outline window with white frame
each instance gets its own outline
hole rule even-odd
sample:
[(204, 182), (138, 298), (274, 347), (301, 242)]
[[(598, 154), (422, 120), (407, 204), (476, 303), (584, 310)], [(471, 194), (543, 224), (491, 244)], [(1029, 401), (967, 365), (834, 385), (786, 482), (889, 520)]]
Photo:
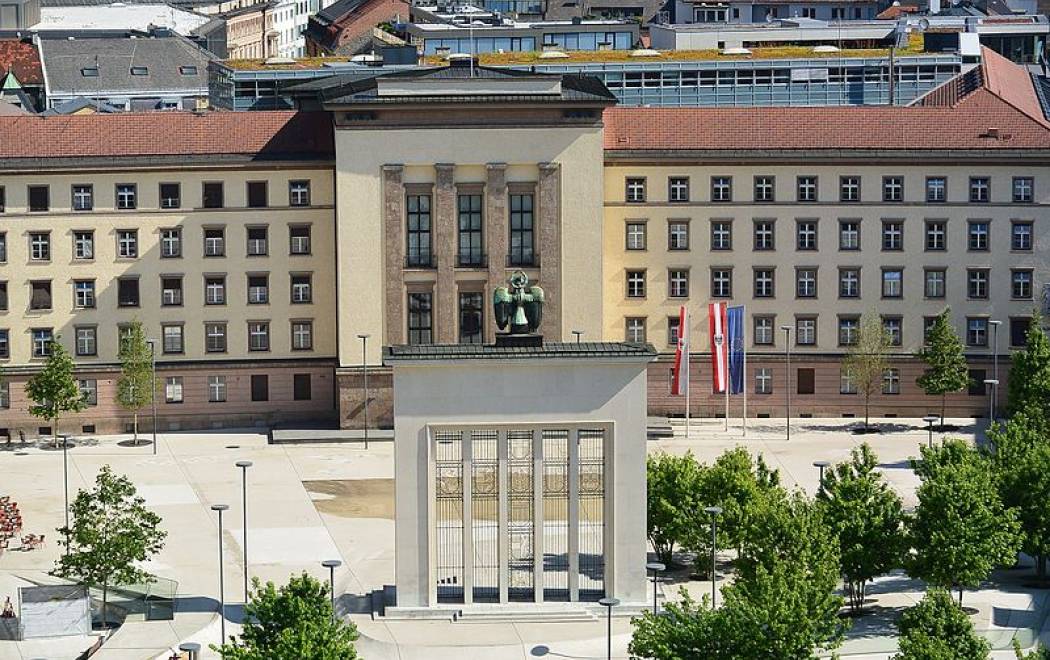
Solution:
[(268, 229), (264, 226), (247, 227), (247, 241), (246, 252), (248, 256), (265, 256), (268, 252), (268, 241), (267, 239)]
[(1028, 269), (1016, 269), (1011, 271), (1011, 295), (1012, 299), (1027, 300), (1033, 299), (1033, 271)]
[(89, 184), (76, 184), (72, 186), (72, 209), (78, 211), (87, 211), (93, 209), (93, 186)]
[(668, 274), (668, 296), (674, 298), (686, 298), (689, 294), (689, 273), (688, 269), (669, 269)]
[(641, 203), (646, 201), (646, 180), (643, 178), (626, 178), (625, 183), (625, 200), (628, 202)]
[[(9, 330), (3, 327), (0, 331), (0, 358), (10, 358), (10, 339)], [(0, 380), (0, 384), (6, 381)]]
[(294, 304), (306, 304), (312, 302), (312, 276), (309, 274), (291, 274), (291, 302)]
[(225, 241), (223, 228), (204, 229), (204, 256), (209, 257), (220, 257), (225, 255)]
[(895, 268), (886, 268), (882, 270), (882, 298), (901, 298), (903, 294), (903, 270)]
[(668, 200), (671, 202), (688, 202), (690, 198), (689, 185), (689, 181), (688, 177), (669, 177), (668, 182)]
[(860, 268), (839, 268), (839, 298), (860, 298)]
[(860, 250), (860, 224), (859, 220), (851, 219), (849, 220), (840, 220), (839, 225), (839, 250)]
[(268, 351), (270, 346), (269, 335), (269, 323), (264, 321), (252, 321), (248, 323), (248, 350), (253, 352), (260, 351)]
[(754, 202), (771, 202), (775, 201), (775, 178), (772, 176), (754, 176)]
[(755, 394), (770, 394), (773, 392), (772, 369), (767, 367), (755, 368)]
[(672, 251), (683, 251), (689, 249), (689, 222), (678, 220), (668, 222), (668, 249)]
[(226, 303), (225, 288), (225, 276), (205, 276), (205, 305), (223, 305)]
[(842, 176), (840, 179), (840, 202), (860, 202), (860, 196), (861, 180), (859, 176)]
[(856, 344), (859, 326), (859, 319), (853, 315), (848, 317), (839, 317), (838, 321), (839, 329), (838, 333), (839, 344), (842, 346), (851, 346)]
[(680, 335), (680, 317), (676, 316), (668, 317), (667, 328), (668, 326), (667, 339), (667, 346), (672, 347), (677, 346)]
[(946, 269), (926, 269), (924, 272), (924, 295), (926, 298), (943, 299), (946, 295)]
[(947, 235), (947, 222), (944, 220), (927, 220), (925, 227), (925, 251), (944, 251), (947, 247), (946, 243)]
[(29, 234), (30, 260), (37, 261), (49, 261), (51, 257), (50, 248), (50, 234), (45, 232), (35, 232)]
[(32, 354), (34, 358), (44, 358), (49, 356), (51, 352), (51, 345), (53, 341), (53, 332), (52, 328), (31, 328), (32, 348)]
[(184, 352), (184, 327), (180, 324), (166, 324), (162, 326), (162, 352), (165, 354), (180, 354)]
[(938, 202), (945, 202), (947, 198), (947, 179), (944, 177), (926, 177), (926, 201), (935, 203)]
[(1014, 177), (1012, 181), (1012, 188), (1013, 192), (1012, 196), (1014, 203), (1031, 203), (1034, 199), (1034, 179), (1031, 177)]
[(888, 368), (883, 372), (882, 387), (882, 393), (889, 395), (900, 394), (900, 370), (896, 368)]
[(637, 270), (629, 270), (626, 274), (626, 296), (629, 298), (644, 298), (646, 295), (646, 276), (645, 271)]
[(291, 322), (292, 344), (292, 349), (302, 351), (313, 349), (313, 323), (309, 320), (296, 320)]
[(646, 319), (643, 317), (629, 317), (625, 319), (625, 341), (632, 342), (643, 343), (647, 341), (646, 324)]
[(796, 268), (796, 296), (800, 298), (813, 298), (817, 297), (817, 270), (814, 268)]
[(984, 220), (972, 220), (968, 222), (968, 250), (973, 251), (988, 251), (989, 247), (989, 222)]
[(1030, 221), (1013, 221), (1011, 224), (1011, 249), (1017, 251), (1032, 251), (1032, 241), (1033, 223)]
[(165, 378), (165, 402), (171, 404), (182, 403), (184, 400), (183, 377), (179, 376), (170, 376)]
[(75, 328), (75, 350), (77, 356), (93, 356), (97, 355), (97, 328), (94, 326), (79, 326)]
[(967, 272), (968, 288), (968, 297), (971, 299), (987, 299), (989, 295), (988, 285), (989, 279), (989, 271), (986, 269), (969, 269)]
[(625, 246), (627, 250), (645, 250), (647, 246), (647, 224), (644, 222), (627, 222), (625, 226)]
[(757, 298), (772, 298), (775, 294), (775, 281), (774, 283), (775, 271), (773, 268), (756, 268), (753, 272), (754, 279), (753, 286), (753, 296)]
[(310, 180), (294, 180), (289, 182), (289, 205), (295, 207), (302, 207), (311, 205), (310, 190)]
[(713, 220), (711, 223), (711, 250), (728, 250), (732, 249), (732, 222), (725, 220)]
[(117, 230), (117, 256), (120, 258), (136, 258), (138, 255), (137, 230)]
[(798, 317), (796, 320), (796, 345), (815, 345), (817, 341), (817, 319), (814, 317)]
[(757, 315), (753, 317), (753, 343), (758, 346), (772, 346), (774, 343), (774, 329), (775, 317), (762, 315), (762, 316)]
[(775, 247), (775, 220), (760, 219), (754, 221), (754, 250), (773, 250)]
[(732, 202), (732, 177), (724, 176), (715, 176), (711, 178), (711, 202)]
[(903, 250), (903, 222), (898, 220), (888, 220), (882, 222), (882, 249), (885, 251), (898, 251)]
[(903, 201), (904, 185), (904, 178), (901, 176), (887, 176), (883, 178), (883, 202), (899, 202)]
[(967, 335), (966, 344), (972, 347), (984, 347), (988, 345), (988, 319), (984, 317), (971, 317), (967, 319)]
[(311, 229), (309, 225), (298, 225), (289, 227), (290, 245), (290, 254), (295, 255), (307, 255), (311, 253)]
[(889, 341), (889, 346), (898, 347), (902, 345), (902, 318), (898, 316), (883, 316), (882, 321), (883, 327)]
[(94, 308), (96, 304), (95, 289), (95, 280), (74, 280), (74, 299), (75, 307), (82, 309), (87, 309)]
[(136, 209), (137, 204), (136, 198), (137, 194), (137, 189), (135, 184), (116, 184), (116, 203), (117, 209), (124, 210)]
[(94, 258), (94, 232), (89, 230), (73, 232), (74, 252), (74, 258), (78, 260), (90, 260)]
[(713, 268), (711, 271), (711, 296), (717, 298), (732, 298), (732, 269), (724, 268)]
[(182, 253), (182, 234), (181, 229), (176, 228), (161, 229), (161, 258), (174, 258), (181, 257)]
[(80, 393), (81, 399), (86, 406), (96, 406), (98, 402), (97, 391), (97, 379), (78, 379), (78, 388)]
[(796, 246), (798, 250), (811, 251), (817, 249), (817, 220), (796, 220), (797, 242)]
[(840, 394), (852, 395), (858, 393), (858, 387), (854, 373), (847, 366), (842, 366), (840, 369)]
[(268, 277), (266, 274), (251, 274), (247, 276), (248, 296), (248, 304), (264, 304), (268, 303), (269, 296)]
[(217, 375), (208, 376), (208, 397), (209, 402), (225, 402), (227, 399), (227, 385), (225, 376)]
[(987, 177), (971, 177), (969, 186), (970, 196), (970, 203), (986, 203), (990, 201), (990, 179)]
[(799, 176), (797, 179), (797, 202), (816, 202), (818, 198), (817, 181), (817, 176)]
[(222, 353), (227, 351), (227, 327), (225, 323), (205, 323), (205, 343), (206, 351), (210, 353)]
[(162, 276), (161, 281), (162, 295), (161, 306), (179, 306), (183, 304), (183, 289), (181, 276)]

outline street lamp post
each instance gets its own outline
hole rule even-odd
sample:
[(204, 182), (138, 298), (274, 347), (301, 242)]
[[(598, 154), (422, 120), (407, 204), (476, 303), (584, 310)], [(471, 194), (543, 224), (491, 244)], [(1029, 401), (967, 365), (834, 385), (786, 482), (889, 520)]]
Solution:
[(249, 599), (248, 560), (248, 552), (247, 545), (248, 533), (247, 504), (247, 486), (246, 477), (247, 469), (253, 465), (252, 461), (244, 460), (236, 462), (236, 466), (242, 469), (242, 534), (243, 566), (244, 600), (246, 605)]
[(999, 382), (997, 379), (984, 379), (984, 384), (989, 387), (989, 430), (994, 421), (994, 409), (995, 395)]
[(213, 504), (210, 509), (218, 513), (218, 547), (219, 589), (219, 605), (221, 636), (221, 645), (226, 642), (225, 602), (224, 581), (223, 548), (222, 543), (223, 525), (222, 521), (223, 517), (223, 512), (229, 509), (229, 506), (225, 504)]
[(576, 344), (580, 344), (581, 342), (581, 337), (584, 333), (584, 331), (580, 330), (572, 330), (572, 334), (575, 336)]
[(937, 421), (939, 417), (935, 415), (928, 415), (921, 418), (927, 423), (928, 431), (928, 447), (932, 448), (932, 438), (933, 422)]
[(665, 564), (658, 562), (651, 562), (646, 565), (646, 570), (653, 572), (653, 612), (654, 616), (658, 614), (657, 594), (659, 573), (667, 569), (666, 568)]
[(64, 489), (66, 542), (65, 547), (65, 555), (68, 556), (69, 550), (70, 518), (69, 493), (68, 470), (68, 440), (64, 435), (62, 444), (63, 454), (63, 467)]
[(598, 602), (607, 609), (607, 659), (612, 660), (612, 643), (611, 638), (612, 634), (611, 619), (611, 614), (612, 608), (620, 604), (619, 598), (601, 598)]
[(334, 570), (342, 564), (341, 560), (334, 560), (325, 560), (321, 562), (321, 565), (329, 570), (329, 576), (330, 596), (332, 611), (332, 617), (333, 623), (336, 619), (334, 580)]
[(364, 435), (365, 449), (367, 450), (369, 446), (369, 428), (370, 424), (369, 413), (369, 397), (368, 378), (367, 355), (367, 341), (370, 336), (368, 333), (361, 333), (356, 336), (362, 340), (362, 366), (363, 378), (364, 400), (364, 412), (365, 416)]
[(156, 376), (155, 343), (153, 340), (148, 340), (147, 343), (150, 349), (151, 367), (151, 401), (152, 417), (153, 455), (157, 455), (157, 420), (156, 391), (157, 387)]
[(714, 506), (709, 506), (704, 509), (711, 517), (711, 568), (712, 596), (712, 611), (716, 606), (717, 591), (716, 578), (717, 524), (717, 518), (723, 511), (722, 507)]
[(999, 376), (998, 371), (998, 330), (1003, 321), (1000, 320), (990, 320), (989, 323), (992, 327), (993, 333), (993, 378), (996, 382), (996, 386), (993, 388), (992, 399), (992, 413), (990, 419), (995, 421), (998, 408), (997, 393)]
[(781, 325), (780, 328), (785, 333), (785, 353), (786, 359), (785, 382), (785, 399), (786, 421), (786, 440), (790, 440), (791, 429), (790, 425), (791, 419), (791, 413), (790, 406), (791, 396), (790, 392), (791, 384), (791, 371), (790, 334), (792, 329), (790, 325)]

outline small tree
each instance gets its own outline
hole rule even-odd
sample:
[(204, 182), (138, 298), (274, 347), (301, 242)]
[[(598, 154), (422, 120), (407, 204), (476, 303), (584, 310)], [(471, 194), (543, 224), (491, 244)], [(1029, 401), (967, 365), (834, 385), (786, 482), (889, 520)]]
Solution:
[(1050, 403), (1050, 342), (1042, 327), (1042, 317), (1036, 312), (1032, 318), (1027, 331), (1025, 348), (1014, 353), (1011, 359), (1011, 366), (1008, 387), (1008, 404), (1011, 417), (1023, 411), (1028, 417), (1045, 416)]
[(908, 533), (912, 551), (908, 568), (909, 574), (942, 589), (958, 588), (961, 606), (964, 587), (977, 587), (996, 565), (1014, 562), (1020, 546), (1020, 529), (1015, 510), (1004, 507), (998, 493), (990, 464), (961, 440), (949, 439), (940, 447), (920, 447), (922, 459), (911, 461), (922, 482), (917, 491), (918, 506), (910, 522)]
[(871, 396), (880, 390), (887, 365), (886, 355), (891, 345), (890, 336), (883, 323), (881, 318), (873, 309), (864, 313), (860, 320), (857, 342), (850, 347), (843, 362), (843, 367), (851, 376), (859, 393), (864, 397), (864, 428), (869, 429), (869, 409)]
[(117, 402), (123, 408), (133, 413), (133, 423), (134, 441), (138, 441), (138, 419), (140, 410), (151, 403), (155, 394), (156, 383), (151, 352), (142, 324), (136, 320), (128, 326), (126, 335), (122, 335), (119, 351), (119, 357), (121, 364), (121, 374), (117, 382)]
[(660, 561), (670, 566), (676, 544), (680, 545), (688, 536), (697, 508), (702, 508), (697, 499), (702, 468), (690, 451), (683, 456), (674, 456), (663, 452), (647, 457), (647, 526), (649, 538)]
[(985, 660), (989, 657), (990, 647), (989, 642), (977, 635), (969, 618), (944, 590), (934, 589), (928, 592), (920, 602), (903, 613), (898, 624), (900, 635), (899, 645), (900, 653), (894, 656), (894, 660)]
[(67, 552), (57, 560), (55, 574), (73, 579), (90, 588), (102, 588), (102, 622), (106, 626), (108, 593), (110, 585), (151, 581), (153, 577), (136, 566), (136, 562), (144, 562), (162, 549), (167, 533), (159, 528), (162, 519), (144, 506), (144, 499), (137, 494), (134, 484), (125, 476), (114, 475), (109, 466), (104, 464), (96, 477), (95, 488), (90, 491), (79, 491), (71, 507), (73, 525), (58, 530), (66, 538), (60, 542)]
[(60, 337), (56, 335), (49, 345), (49, 355), (41, 370), (27, 381), (25, 388), (27, 395), (33, 403), (29, 408), (29, 414), (51, 423), (53, 436), (53, 446), (58, 447), (59, 425), (60, 416), (67, 412), (78, 412), (84, 410), (86, 404), (74, 375), (75, 364), (72, 358), (59, 341)]
[(853, 449), (851, 461), (838, 464), (825, 477), (817, 499), (832, 530), (836, 533), (840, 555), (841, 571), (851, 609), (856, 612), (863, 606), (867, 583), (874, 578), (900, 565), (905, 545), (903, 525), (903, 509), (901, 499), (876, 470), (878, 459), (867, 443)]
[(750, 529), (750, 521), (766, 496), (774, 492), (779, 496), (785, 494), (779, 483), (778, 471), (769, 468), (760, 454), (755, 459), (745, 448), (737, 447), (725, 451), (702, 473), (700, 487), (702, 504), (694, 512), (695, 525), (691, 528), (692, 538), (685, 544), (692, 550), (706, 552), (710, 550), (709, 517), (703, 510), (706, 506), (720, 506), (723, 510), (718, 519), (719, 546), (740, 548)]
[(1029, 653), (1026, 653), (1022, 650), (1020, 642), (1015, 638), (1012, 642), (1017, 660), (1050, 660), (1050, 647), (1040, 644), (1033, 650)]
[(226, 660), (354, 660), (357, 656), (353, 643), (359, 637), (355, 624), (333, 616), (328, 587), (304, 572), (301, 576), (292, 576), (287, 584), (278, 588), (271, 582), (261, 585), (258, 579), (254, 579), (250, 602), (246, 605), (244, 625), (239, 639), (232, 637), (220, 647), (211, 646)]
[(946, 308), (936, 319), (929, 331), (926, 343), (917, 355), (927, 364), (927, 371), (917, 379), (917, 383), (928, 396), (941, 396), (940, 424), (943, 430), (946, 405), (946, 394), (960, 391), (969, 385), (970, 378), (962, 344), (950, 321), (950, 310)]

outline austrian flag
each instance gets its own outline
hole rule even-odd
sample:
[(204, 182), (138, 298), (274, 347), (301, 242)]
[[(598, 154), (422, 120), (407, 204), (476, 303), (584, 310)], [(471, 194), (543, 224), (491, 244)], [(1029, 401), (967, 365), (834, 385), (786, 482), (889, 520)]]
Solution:
[(680, 308), (678, 331), (678, 338), (672, 377), (672, 396), (687, 396), (689, 387), (689, 373), (688, 316), (688, 309), (683, 304)]
[(712, 366), (713, 392), (720, 393), (724, 392), (726, 387), (728, 362), (727, 311), (726, 303), (717, 303), (708, 304), (709, 318), (709, 333), (711, 344)]

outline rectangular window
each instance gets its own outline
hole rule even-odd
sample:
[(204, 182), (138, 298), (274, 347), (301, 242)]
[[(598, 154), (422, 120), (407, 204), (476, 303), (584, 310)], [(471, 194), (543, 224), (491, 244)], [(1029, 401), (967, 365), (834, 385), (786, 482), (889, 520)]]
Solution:
[(882, 270), (882, 298), (901, 298), (903, 294), (903, 271), (900, 269), (886, 268)]
[(50, 237), (49, 233), (29, 233), (30, 260), (35, 261), (49, 261), (51, 257), (50, 248)]
[(268, 206), (268, 185), (266, 181), (249, 181), (247, 184), (247, 206), (250, 208), (264, 208)]
[(839, 250), (860, 250), (860, 222), (857, 220), (840, 220), (839, 225)]
[(227, 349), (227, 325), (224, 323), (205, 323), (205, 336), (206, 340), (205, 345), (207, 353), (224, 353)]
[(1013, 177), (1012, 184), (1012, 197), (1014, 203), (1031, 203), (1034, 199), (1034, 179), (1031, 177)]
[(97, 379), (78, 379), (78, 387), (83, 403), (88, 407), (96, 406), (98, 401), (97, 396)]
[(775, 296), (775, 270), (772, 268), (756, 268), (754, 271), (753, 296), (757, 298), (770, 298)]
[(927, 220), (925, 226), (925, 251), (945, 251), (947, 247), (946, 245), (947, 233), (947, 222), (944, 220)]
[(626, 272), (626, 297), (631, 298), (644, 298), (646, 295), (646, 275), (645, 271), (632, 271), (630, 270)]
[(988, 344), (988, 319), (983, 317), (969, 317), (967, 320), (967, 331), (966, 342), (968, 346), (977, 347), (986, 347)]
[(1011, 270), (1011, 294), (1013, 299), (1024, 300), (1031, 300), (1033, 296), (1033, 270)]
[(297, 320), (291, 322), (292, 342), (292, 349), (299, 351), (307, 351), (313, 349), (313, 325), (312, 321), (306, 320)]
[(901, 176), (888, 176), (883, 178), (883, 202), (902, 202), (904, 195), (904, 178)]
[(267, 304), (269, 299), (268, 290), (268, 275), (264, 274), (247, 275), (247, 288), (248, 286), (247, 296), (248, 304)]
[(227, 399), (227, 393), (226, 376), (208, 376), (208, 398), (209, 402), (225, 402)]
[(670, 221), (668, 224), (668, 249), (672, 251), (684, 251), (689, 249), (689, 223), (686, 221)]
[(76, 184), (72, 186), (72, 208), (76, 211), (89, 211), (93, 209), (93, 186), (89, 184)]
[(52, 309), (52, 299), (51, 282), (48, 280), (44, 281), (34, 281), (30, 282), (31, 297), (30, 298), (30, 309), (35, 311)]
[(860, 202), (860, 196), (861, 180), (859, 176), (840, 176), (840, 202)]
[(711, 270), (711, 296), (715, 298), (732, 298), (732, 270), (723, 268), (715, 268)]
[(51, 352), (51, 346), (53, 339), (53, 330), (50, 328), (31, 328), (32, 346), (32, 354), (34, 358), (45, 358), (49, 356)]
[(668, 296), (672, 298), (687, 298), (689, 295), (689, 269), (668, 269)]
[(817, 270), (814, 268), (796, 268), (796, 296), (799, 298), (813, 298), (817, 297)]
[(690, 198), (689, 189), (689, 179), (686, 177), (670, 177), (668, 180), (668, 200), (671, 202), (688, 202)]
[(775, 178), (772, 176), (754, 176), (754, 202), (771, 202), (775, 201)]
[(459, 292), (459, 343), (483, 344), (483, 294), (479, 292)]
[(796, 372), (796, 390), (798, 394), (815, 394), (815, 370), (811, 368), (799, 368)]
[(926, 269), (924, 272), (924, 294), (925, 298), (940, 299), (946, 298), (946, 269)]
[(310, 206), (311, 202), (310, 185), (310, 180), (294, 180), (289, 182), (289, 205), (293, 207), (303, 207)]
[(711, 177), (711, 202), (732, 202), (732, 178), (724, 176)]
[(845, 367), (840, 367), (840, 394), (851, 395), (858, 393), (858, 389), (856, 379), (852, 371)]
[(4, 186), (0, 186), (0, 213), (3, 213), (5, 211), (6, 199), (6, 189)]
[(304, 400), (311, 400), (312, 396), (311, 387), (311, 374), (293, 374), (293, 400), (299, 401)]
[(817, 181), (817, 176), (799, 176), (797, 179), (797, 202), (814, 202), (818, 201)]
[(625, 341), (639, 343), (643, 343), (647, 341), (646, 319), (643, 317), (629, 317), (625, 319)]
[(635, 251), (640, 250), (645, 250), (647, 245), (647, 224), (644, 222), (628, 222), (625, 226), (625, 246), (627, 250)]
[(755, 368), (755, 394), (772, 394), (773, 390), (772, 381), (772, 368), (763, 367), (763, 368)]
[(796, 320), (796, 345), (816, 345), (817, 341), (817, 321), (815, 317), (798, 317)]
[(860, 268), (839, 268), (839, 298), (860, 298)]
[(182, 236), (181, 229), (177, 228), (161, 229), (161, 258), (176, 258), (181, 257), (182, 253), (181, 247), (182, 243)]
[(11, 404), (10, 397), (10, 383), (4, 381), (0, 383), (0, 409), (9, 409)]
[(986, 396), (988, 386), (983, 383), (987, 376), (986, 370), (982, 369), (968, 369), (969, 382), (967, 392), (969, 396)]
[(248, 350), (252, 352), (260, 352), (269, 351), (270, 347), (269, 330), (269, 323), (264, 321), (252, 321), (248, 323)]
[(93, 356), (97, 355), (97, 328), (94, 326), (79, 326), (75, 328), (75, 350), (77, 356)]
[(990, 201), (990, 179), (987, 177), (971, 177), (969, 187), (969, 198), (971, 203), (986, 203)]
[(457, 264), (461, 267), (481, 267), (485, 266), (483, 234), (482, 195), (472, 194), (460, 194), (458, 198), (458, 255)]
[(1027, 335), (1031, 322), (1031, 317), (1011, 317), (1009, 329), (1010, 335), (1010, 346), (1015, 347), (1025, 347), (1027, 344)]
[(987, 299), (989, 294), (988, 288), (989, 272), (987, 269), (968, 269), (967, 273), (968, 289), (968, 297), (971, 299)]
[(159, 186), (159, 193), (160, 207), (163, 209), (171, 209), (180, 208), (181, 204), (181, 187), (179, 183), (161, 183)]
[(667, 332), (667, 346), (672, 347), (677, 346), (680, 335), (680, 317), (676, 316), (668, 317)]
[(883, 251), (899, 251), (903, 250), (903, 221), (892, 220), (894, 221), (883, 221), (882, 226), (882, 247)]
[(180, 354), (184, 352), (184, 327), (180, 324), (166, 324), (162, 326), (162, 339), (163, 343), (162, 350), (163, 354)]
[(510, 199), (510, 232), (509, 237), (510, 243), (509, 266), (532, 266), (536, 265), (535, 255), (534, 198), (533, 194), (511, 194)]
[(169, 404), (183, 403), (183, 378), (180, 376), (170, 376), (165, 378), (165, 402)]
[(902, 345), (902, 317), (893, 317), (883, 316), (882, 321), (884, 330), (889, 340), (890, 346), (899, 347)]
[(7, 311), (9, 307), (8, 290), (8, 283), (5, 281), (0, 281), (0, 311)]
[(753, 343), (757, 346), (772, 346), (774, 343), (774, 329), (775, 317), (771, 316), (753, 316)]
[(1033, 223), (1030, 221), (1013, 221), (1011, 224), (1011, 249), (1017, 251), (1031, 251), (1033, 244), (1032, 240), (1033, 228)]
[(838, 323), (839, 327), (838, 336), (839, 346), (851, 346), (856, 345), (859, 325), (859, 319), (853, 315), (849, 317), (839, 317)]
[(625, 201), (635, 203), (642, 203), (646, 201), (646, 180), (643, 178), (627, 178), (625, 182)]
[(291, 288), (291, 302), (294, 304), (307, 304), (312, 302), (312, 275), (307, 272), (302, 274), (292, 274), (290, 282)]
[(711, 221), (711, 250), (732, 250), (732, 224), (730, 221), (718, 220), (716, 221)]
[(812, 251), (817, 249), (817, 220), (797, 220), (796, 225), (797, 239), (796, 246), (798, 250), (805, 251)]
[(936, 203), (945, 202), (947, 198), (947, 181), (945, 177), (926, 177), (926, 201), (929, 203)]
[(137, 258), (138, 253), (137, 230), (117, 230), (117, 254), (118, 258)]
[(122, 277), (118, 279), (118, 307), (138, 307), (140, 304), (139, 287), (139, 279), (136, 277)]
[(224, 188), (222, 182), (204, 182), (202, 185), (202, 208), (223, 208), (224, 204)]
[(29, 210), (32, 212), (45, 212), (49, 210), (49, 186), (45, 185), (30, 185), (28, 189)]
[(937, 319), (937, 317), (933, 316), (924, 316), (923, 321), (923, 343), (928, 345), (929, 338), (929, 334)]
[(219, 275), (213, 276), (206, 276), (204, 280), (205, 284), (205, 305), (223, 305), (226, 303), (225, 288), (225, 276)]
[[(434, 265), (432, 258), (432, 234), (431, 195), (408, 195), (406, 207), (407, 221), (407, 244), (406, 267), (430, 267)], [(307, 254), (309, 251), (309, 238), (307, 234)], [(295, 254), (295, 240), (293, 236), (293, 254)]]
[(968, 222), (968, 251), (988, 251), (989, 247), (989, 222), (982, 220), (972, 220)]
[(206, 228), (204, 231), (204, 257), (220, 257), (225, 256), (225, 245), (224, 228)]
[(7, 254), (7, 247), (6, 232), (0, 232), (0, 263), (6, 263), (8, 259)]
[(247, 243), (246, 252), (248, 256), (264, 256), (268, 254), (268, 228), (264, 226), (247, 227)]
[(428, 292), (410, 292), (408, 296), (408, 343), (414, 345), (433, 344), (432, 299), (432, 294)]
[(124, 210), (131, 210), (137, 208), (137, 188), (136, 184), (117, 184), (115, 192), (116, 202), (117, 209)]
[(775, 220), (754, 220), (754, 250), (773, 250), (775, 247)]
[(74, 247), (74, 258), (78, 260), (90, 260), (94, 258), (94, 248), (93, 231), (76, 231), (73, 233)]
[(74, 292), (74, 302), (76, 308), (83, 309), (90, 309), (96, 307), (95, 284), (95, 280), (75, 280), (73, 284)]
[(888, 368), (883, 372), (882, 389), (882, 393), (888, 395), (893, 395), (900, 394), (900, 371), (896, 368)]

